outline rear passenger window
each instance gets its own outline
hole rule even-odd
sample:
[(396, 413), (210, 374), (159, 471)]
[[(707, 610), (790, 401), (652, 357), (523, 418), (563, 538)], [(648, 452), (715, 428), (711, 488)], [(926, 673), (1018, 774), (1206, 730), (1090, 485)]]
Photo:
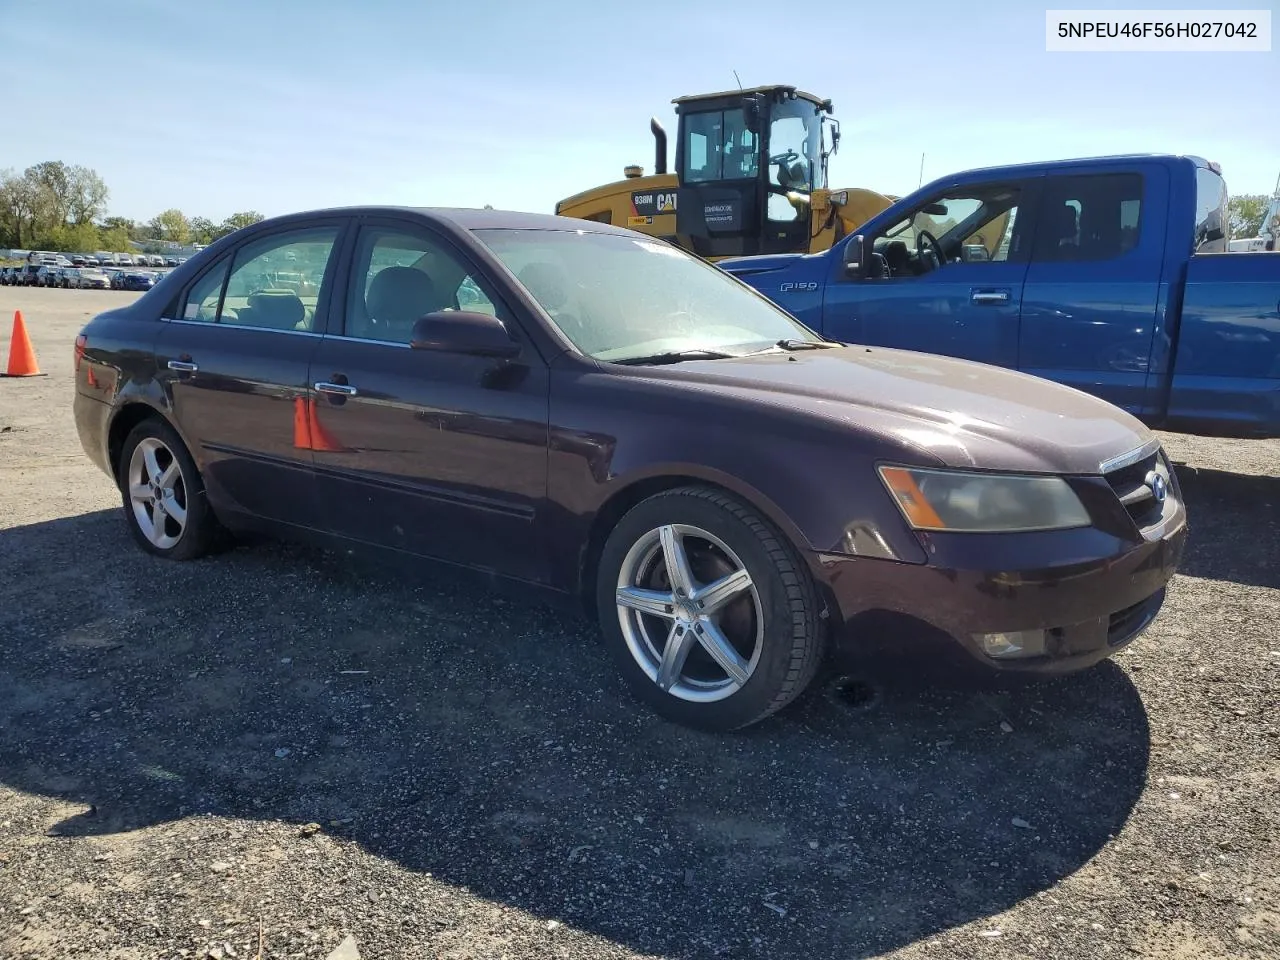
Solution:
[(346, 312), (344, 333), (352, 338), (408, 344), (416, 321), (427, 314), (447, 310), (462, 310), (497, 315), (493, 299), (470, 274), (465, 264), (431, 236), (411, 228), (374, 227), (363, 230), (357, 248)]
[(202, 276), (190, 290), (180, 315), (182, 320), (212, 322), (216, 321), (229, 261), (225, 260)]
[(1141, 224), (1143, 181), (1141, 174), (1125, 173), (1053, 178), (1047, 184), (1036, 231), (1033, 259), (1040, 262), (1097, 261), (1120, 257), (1137, 246)]
[(315, 317), (321, 288), (339, 231), (337, 225), (273, 235), (245, 245), (236, 252), (218, 318), (219, 323), (264, 329), (305, 332), (315, 330)]

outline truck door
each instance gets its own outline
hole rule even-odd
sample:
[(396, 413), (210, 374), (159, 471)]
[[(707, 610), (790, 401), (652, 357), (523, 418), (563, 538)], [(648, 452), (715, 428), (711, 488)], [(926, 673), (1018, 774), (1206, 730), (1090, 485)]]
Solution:
[(1165, 309), (1167, 297), (1161, 283), (1170, 185), (1165, 167), (1130, 164), (1046, 177), (1024, 290), (1018, 361), (1019, 369), (1095, 394), (1139, 416), (1152, 414), (1156, 397), (1146, 389), (1158, 310)]
[(828, 282), (823, 310), (823, 333), (833, 339), (947, 355), (1007, 367), (1017, 364), (1020, 312), (1029, 243), (1027, 208), (1033, 208), (1037, 184), (1035, 179), (1013, 179), (944, 187), (866, 240), (870, 266), (863, 276), (851, 278), (838, 274)]

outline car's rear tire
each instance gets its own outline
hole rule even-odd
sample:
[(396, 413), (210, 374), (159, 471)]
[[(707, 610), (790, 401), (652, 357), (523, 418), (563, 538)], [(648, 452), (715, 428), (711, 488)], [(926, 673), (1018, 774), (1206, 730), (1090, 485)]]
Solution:
[[(687, 726), (714, 731), (736, 730), (765, 719), (797, 698), (814, 678), (824, 653), (826, 634), (821, 602), (809, 571), (786, 538), (749, 507), (719, 490), (694, 486), (665, 491), (640, 502), (623, 516), (606, 539), (597, 569), (597, 611), (606, 643), (632, 693), (662, 717)], [(667, 571), (669, 557), (686, 572), (673, 583)]]
[(193, 560), (211, 552), (222, 530), (208, 502), (202, 478), (197, 467), (177, 432), (157, 415), (143, 420), (132, 429), (123, 444), (117, 468), (117, 475), (126, 521), (134, 538), (143, 549), (156, 556), (179, 561)]

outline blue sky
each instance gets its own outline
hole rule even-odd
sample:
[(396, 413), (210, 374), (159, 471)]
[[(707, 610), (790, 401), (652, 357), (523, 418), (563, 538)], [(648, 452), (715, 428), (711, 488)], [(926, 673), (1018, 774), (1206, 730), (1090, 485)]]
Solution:
[[(774, 0), (629, 4), (559, 0), (553, 4), (387, 0), (220, 0), (216, 5), (154, 0), (66, 1), (49, 10), (16, 0), (0, 0), (0, 82), (9, 94), (0, 129), (0, 170), (53, 158), (94, 167), (109, 183), (111, 213), (143, 219), (171, 206), (218, 220), (237, 210), (256, 209), (270, 215), (309, 207), (368, 202), (505, 207), (550, 212), (558, 198), (618, 178), (627, 162), (652, 167), (651, 114), (674, 132), (673, 96), (733, 88), (735, 69), (744, 85), (786, 82), (833, 99), (843, 135), (831, 183), (903, 194), (916, 186), (923, 152), (926, 179), (978, 165), (1133, 151), (1196, 153), (1221, 163), (1232, 193), (1271, 192), (1280, 171), (1280, 44), (1260, 54), (1067, 54), (1045, 52), (1045, 7), (1150, 8), (1150, 3), (913, 2), (780, 5)], [(1199, 1), (1191, 8), (1272, 9), (1277, 28), (1276, 0)]]

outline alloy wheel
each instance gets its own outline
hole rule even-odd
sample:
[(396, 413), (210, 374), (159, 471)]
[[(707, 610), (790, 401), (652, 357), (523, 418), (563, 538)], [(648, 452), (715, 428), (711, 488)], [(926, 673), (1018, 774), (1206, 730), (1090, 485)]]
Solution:
[(620, 626), (628, 649), (646, 675), (663, 691), (682, 700), (705, 703), (724, 699), (738, 692), (752, 676), (763, 650), (765, 617), (758, 589), (744, 563), (721, 539), (699, 527), (686, 524), (666, 524), (649, 531), (635, 542), (621, 563), (615, 595)]
[(148, 541), (158, 549), (166, 550), (175, 546), (181, 538), (187, 523), (187, 490), (180, 466), (171, 449), (162, 440), (148, 436), (138, 443), (131, 456), (127, 477), (129, 497), (134, 516), (139, 528)]

